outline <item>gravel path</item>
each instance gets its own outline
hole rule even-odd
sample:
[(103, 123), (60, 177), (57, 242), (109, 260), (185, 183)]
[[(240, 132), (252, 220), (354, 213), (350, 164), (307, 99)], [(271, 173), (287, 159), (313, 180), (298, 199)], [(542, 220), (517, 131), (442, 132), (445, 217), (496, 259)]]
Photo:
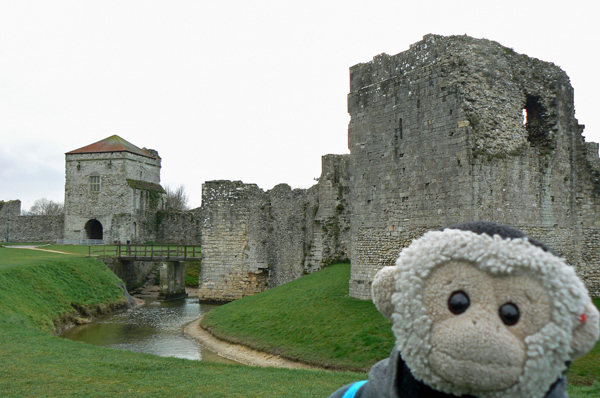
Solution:
[(183, 333), (188, 337), (193, 339), (206, 348), (226, 358), (242, 364), (251, 366), (274, 367), (300, 369), (323, 369), (318, 367), (312, 366), (282, 358), (281, 357), (252, 349), (243, 345), (226, 342), (217, 338), (207, 331), (200, 327), (200, 322), (202, 317), (186, 326)]

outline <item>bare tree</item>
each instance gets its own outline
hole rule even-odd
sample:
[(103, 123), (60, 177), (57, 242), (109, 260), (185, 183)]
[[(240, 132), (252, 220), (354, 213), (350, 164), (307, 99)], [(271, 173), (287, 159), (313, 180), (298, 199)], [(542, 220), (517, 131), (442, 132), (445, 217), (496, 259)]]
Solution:
[(166, 196), (166, 200), (165, 205), (167, 210), (171, 210), (182, 211), (188, 210), (188, 197), (186, 193), (183, 185), (181, 185), (175, 189), (170, 188), (169, 186), (165, 186)]
[(34, 201), (34, 203), (27, 214), (30, 215), (58, 215), (63, 214), (64, 210), (63, 202), (57, 202), (50, 200), (46, 198), (42, 198)]

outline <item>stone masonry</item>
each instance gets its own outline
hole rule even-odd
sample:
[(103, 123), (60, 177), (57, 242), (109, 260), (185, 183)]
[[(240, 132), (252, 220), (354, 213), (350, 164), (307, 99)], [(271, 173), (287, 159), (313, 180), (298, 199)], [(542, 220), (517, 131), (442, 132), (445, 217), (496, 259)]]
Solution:
[(63, 215), (21, 216), (21, 204), (20, 200), (0, 201), (0, 241), (6, 241), (8, 235), (11, 242), (54, 242), (62, 240), (71, 243), (101, 238), (105, 243), (125, 242), (138, 243), (152, 242), (196, 245), (200, 243), (201, 225), (201, 215), (198, 209), (187, 211), (175, 211), (163, 208), (163, 196), (165, 192), (160, 183), (161, 158), (155, 150), (137, 147), (118, 136), (112, 136), (66, 154), (65, 211)]
[(68, 240), (103, 239), (105, 243), (122, 242), (137, 242), (143, 222), (147, 222), (147, 213), (153, 214), (162, 208), (164, 191), (160, 184), (161, 159), (155, 150), (141, 149), (117, 136), (112, 136), (91, 145), (66, 153), (65, 214), (65, 227), (64, 238)]
[(64, 225), (63, 215), (33, 215), (21, 216), (21, 203), (18, 199), (6, 202), (0, 202), (0, 242), (6, 242), (7, 238), (11, 242), (53, 242), (62, 236)]
[(350, 69), (350, 93), (348, 97), (350, 155), (339, 157), (328, 155), (323, 158), (323, 173), (318, 184), (307, 190), (293, 190), (282, 184), (265, 193), (254, 185), (228, 181), (215, 181), (204, 184), (202, 243), (204, 259), (200, 281), (201, 293), (205, 299), (234, 299), (278, 285), (350, 255), (352, 266), (349, 295), (368, 300), (372, 281), (378, 269), (394, 263), (400, 251), (426, 231), (464, 221), (485, 220), (511, 225), (550, 245), (576, 268), (593, 296), (600, 297), (600, 162), (597, 143), (586, 143), (582, 136), (583, 126), (574, 118), (573, 93), (568, 77), (558, 66), (522, 55), (495, 42), (462, 36), (447, 37), (428, 35), (405, 52), (392, 56), (381, 54), (368, 63), (356, 65)]
[(252, 184), (247, 184), (237, 181), (210, 181), (203, 184), (203, 222), (201, 235), (203, 255), (199, 291), (200, 299), (208, 301), (229, 301), (286, 283), (305, 274), (317, 271), (330, 262), (349, 259), (350, 228), (347, 198), (349, 181), (346, 155), (328, 155), (323, 157), (323, 172), (318, 184), (308, 189), (291, 189), (287, 184), (281, 184), (266, 192)]
[(381, 54), (368, 63), (356, 65), (350, 69), (351, 90), (348, 98), (351, 183), (350, 187), (352, 256), (351, 296), (369, 299), (371, 281), (380, 267), (393, 264), (400, 250), (427, 230), (469, 220), (488, 220), (511, 225), (549, 244), (576, 267), (593, 295), (600, 296), (600, 219), (598, 215), (600, 199), (598, 144), (584, 142), (582, 135), (583, 128), (574, 117), (573, 90), (566, 74), (555, 65), (519, 54), (494, 42), (462, 36), (447, 37), (427, 35), (407, 51), (393, 56)]

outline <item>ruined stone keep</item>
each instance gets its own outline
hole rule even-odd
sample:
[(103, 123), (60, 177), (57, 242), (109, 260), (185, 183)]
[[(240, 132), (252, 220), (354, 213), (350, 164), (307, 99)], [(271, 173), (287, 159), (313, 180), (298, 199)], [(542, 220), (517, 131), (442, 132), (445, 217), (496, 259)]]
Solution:
[(350, 115), (349, 136), (351, 184), (350, 189), (352, 243), (350, 295), (367, 299), (370, 295), (370, 284), (377, 270), (394, 262), (400, 249), (427, 230), (469, 220), (488, 220), (511, 225), (547, 243), (575, 266), (594, 295), (600, 295), (600, 266), (599, 231), (600, 190), (597, 143), (584, 143), (583, 128), (574, 117), (573, 89), (565, 72), (555, 65), (522, 55), (489, 40), (479, 40), (464, 36), (447, 37), (427, 35), (407, 51), (393, 56), (382, 54), (369, 63), (356, 65), (350, 69), (351, 87), (347, 103)]
[(165, 192), (160, 183), (161, 159), (156, 151), (148, 149), (141, 149), (118, 136), (114, 135), (98, 142), (66, 153), (65, 211), (64, 236), (65, 240), (102, 240), (106, 243), (118, 242), (122, 243), (139, 241), (141, 224), (147, 222), (144, 212), (155, 212), (163, 207), (163, 196)]
[(200, 286), (205, 299), (232, 299), (263, 290), (315, 270), (348, 254), (352, 261), (350, 296), (369, 299), (372, 279), (381, 267), (393, 264), (402, 248), (426, 231), (464, 221), (487, 220), (511, 225), (545, 242), (576, 267), (593, 296), (600, 297), (600, 163), (597, 143), (586, 143), (582, 135), (583, 128), (574, 117), (573, 91), (566, 73), (553, 64), (519, 54), (495, 42), (467, 37), (428, 35), (405, 52), (393, 56), (381, 54), (372, 61), (351, 67), (348, 108), (351, 118), (348, 136), (350, 153), (334, 161), (335, 155), (324, 156), (323, 173), (317, 185), (305, 191), (279, 186), (267, 192), (241, 182), (215, 181), (204, 184), (202, 245), (204, 258)]

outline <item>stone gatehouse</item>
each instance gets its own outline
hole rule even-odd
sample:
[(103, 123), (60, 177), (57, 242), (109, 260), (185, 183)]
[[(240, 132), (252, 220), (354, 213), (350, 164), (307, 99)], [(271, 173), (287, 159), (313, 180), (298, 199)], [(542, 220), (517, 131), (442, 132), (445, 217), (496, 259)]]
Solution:
[(65, 190), (64, 215), (38, 216), (21, 216), (21, 201), (15, 200), (6, 202), (0, 201), (0, 230), (7, 232), (0, 235), (0, 241), (23, 242), (55, 242), (59, 240), (73, 243), (94, 240), (110, 243), (144, 243), (149, 241), (184, 244), (200, 244), (200, 215), (198, 210), (186, 211), (174, 211), (164, 208), (165, 191), (160, 184), (161, 159), (157, 151), (139, 147), (114, 134), (96, 143), (65, 153)]
[(114, 135), (92, 144), (66, 153), (65, 210), (64, 239), (69, 240), (80, 240), (95, 239), (107, 242), (137, 242), (140, 234), (141, 224), (146, 221), (144, 212), (155, 212), (163, 208), (165, 190), (160, 184), (161, 159), (156, 151), (149, 149), (141, 149), (118, 136)]

